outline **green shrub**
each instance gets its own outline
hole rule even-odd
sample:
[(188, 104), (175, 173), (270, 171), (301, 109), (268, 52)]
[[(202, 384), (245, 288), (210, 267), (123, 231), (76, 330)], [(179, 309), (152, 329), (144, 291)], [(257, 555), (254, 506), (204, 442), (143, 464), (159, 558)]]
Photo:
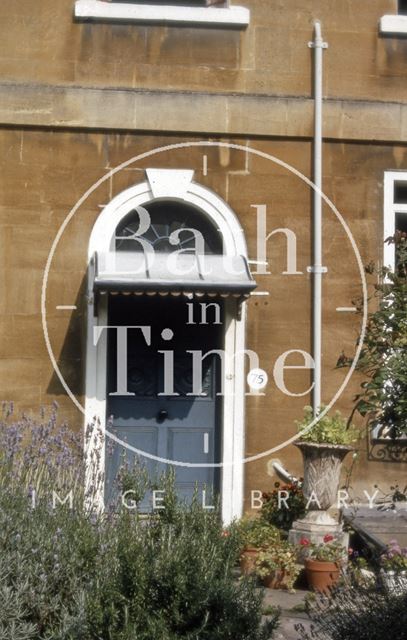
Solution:
[[(361, 385), (361, 390), (355, 399), (354, 410), (367, 417), (368, 426), (379, 426), (385, 429), (388, 435), (393, 439), (407, 434), (407, 360), (406, 356), (407, 340), (407, 236), (405, 232), (397, 231), (394, 236), (387, 238), (384, 242), (395, 245), (396, 268), (371, 264), (366, 267), (366, 272), (372, 276), (373, 291), (369, 303), (369, 310), (360, 357), (357, 364), (357, 370), (361, 372), (365, 378)], [(337, 367), (350, 367), (354, 356), (342, 353), (338, 360)], [(363, 316), (364, 306), (362, 299), (355, 302), (359, 315)], [(361, 339), (359, 335), (358, 345)]]
[(229, 528), (228, 532), (236, 537), (236, 539), (241, 551), (246, 547), (261, 548), (280, 540), (281, 534), (279, 530), (274, 526), (270, 524), (265, 520), (259, 517), (245, 516), (236, 522)]
[[(4, 595), (0, 602), (0, 626), (4, 631), (3, 636), (21, 640), (55, 638), (122, 640), (174, 640), (184, 638), (190, 640), (257, 640), (269, 638), (277, 622), (276, 616), (266, 624), (261, 624), (262, 595), (251, 578), (234, 579), (234, 567), (238, 551), (234, 536), (225, 536), (217, 514), (202, 509), (196, 502), (189, 507), (179, 506), (171, 522), (159, 515), (146, 522), (125, 510), (110, 518), (95, 518), (60, 505), (54, 512), (46, 503), (40, 503), (33, 511), (24, 498), (14, 493), (0, 495), (0, 552), (1, 556), (0, 591)], [(11, 607), (14, 613), (12, 618), (6, 613)]]
[[(204, 509), (196, 498), (189, 506), (176, 501), (173, 477), (165, 479), (165, 508), (144, 518), (124, 507), (111, 513), (97, 514), (83, 510), (83, 494), (77, 481), (72, 508), (69, 503), (53, 505), (52, 492), (56, 485), (62, 499), (69, 491), (66, 477), (83, 480), (82, 456), (78, 456), (77, 471), (65, 446), (71, 437), (65, 426), (62, 440), (53, 415), (51, 424), (36, 425), (26, 420), (16, 423), (4, 422), (0, 424), (0, 438), (6, 446), (0, 459), (0, 640), (267, 640), (279, 622), (277, 614), (262, 624), (262, 593), (252, 578), (235, 579), (235, 566), (239, 553), (239, 539), (233, 530), (224, 531), (218, 511)], [(33, 427), (32, 449), (25, 456), (21, 434), (28, 425)], [(126, 488), (143, 483), (126, 473)], [(33, 486), (39, 490), (33, 503)]]
[[(402, 595), (396, 595), (379, 584), (354, 584), (347, 580), (345, 584), (332, 591), (329, 596), (320, 596), (313, 600), (309, 600), (307, 604), (307, 612), (312, 622), (311, 629), (307, 631), (302, 624), (297, 625), (296, 630), (300, 633), (299, 640), (380, 640), (387, 637), (396, 640), (405, 640), (407, 636), (407, 592)], [(400, 593), (403, 588), (400, 583)]]

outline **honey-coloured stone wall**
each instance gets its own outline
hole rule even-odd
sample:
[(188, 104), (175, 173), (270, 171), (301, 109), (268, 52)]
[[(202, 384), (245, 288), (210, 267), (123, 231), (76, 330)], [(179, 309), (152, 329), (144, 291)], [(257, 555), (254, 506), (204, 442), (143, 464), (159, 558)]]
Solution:
[[(264, 396), (248, 396), (246, 406), (246, 455), (253, 456), (272, 448), (295, 433), (294, 421), (301, 418), (303, 406), (310, 403), (310, 396), (287, 397), (277, 387), (272, 373), (276, 359), (285, 351), (296, 349), (310, 351), (311, 319), (311, 280), (306, 268), (311, 264), (311, 192), (309, 186), (282, 165), (243, 149), (189, 147), (161, 152), (133, 164), (102, 183), (79, 208), (62, 235), (50, 267), (46, 296), (47, 331), (59, 367), (79, 402), (83, 402), (86, 256), (91, 230), (103, 206), (124, 189), (145, 180), (145, 167), (194, 169), (196, 181), (217, 192), (235, 211), (244, 230), (251, 260), (257, 256), (257, 210), (266, 205), (268, 231), (289, 227), (297, 236), (297, 267), (301, 274), (285, 276), (286, 248), (283, 234), (277, 234), (266, 242), (270, 275), (255, 275), (259, 289), (270, 295), (253, 297), (247, 302), (247, 347), (258, 352), (261, 366), (269, 373), (269, 383)], [(46, 260), (57, 233), (71, 208), (90, 186), (121, 163), (141, 153), (164, 146), (198, 139), (177, 136), (18, 129), (0, 129), (0, 275), (3, 294), (0, 300), (0, 387), (2, 400), (15, 400), (16, 411), (34, 412), (56, 400), (61, 419), (66, 418), (75, 429), (83, 429), (83, 418), (56, 377), (45, 344), (41, 315), (41, 293)], [(335, 203), (356, 241), (363, 263), (381, 258), (383, 229), (383, 177), (386, 170), (407, 169), (406, 146), (326, 142), (324, 146), (324, 192)], [(357, 264), (343, 226), (329, 208), (324, 206), (324, 262), (329, 269), (323, 280), (323, 400), (328, 403), (342, 383), (347, 371), (335, 369), (339, 353), (353, 351), (361, 320), (353, 314), (337, 313), (336, 308), (350, 306), (361, 290)], [(241, 138), (229, 142), (270, 154), (310, 177), (312, 156), (310, 141), (272, 139), (254, 140)], [(294, 474), (301, 475), (301, 456), (292, 445), (246, 465), (246, 491), (270, 488), (274, 481), (270, 460), (278, 459)], [(397, 482), (406, 465), (367, 461), (367, 441), (363, 439), (352, 482), (357, 491), (381, 481), (386, 485)], [(285, 381), (291, 393), (301, 393), (311, 385), (308, 371), (287, 371)], [(348, 415), (360, 380), (357, 375), (335, 405)], [(57, 305), (77, 305), (77, 311), (57, 310)], [(295, 353), (287, 364), (302, 364)], [(204, 175), (203, 154), (207, 155), (207, 175)]]
[(324, 92), (329, 97), (401, 102), (406, 99), (407, 41), (402, 38), (381, 37), (377, 29), (380, 16), (397, 13), (397, 0), (240, 0), (232, 3), (244, 5), (252, 11), (250, 25), (244, 30), (128, 24), (90, 23), (76, 22), (73, 16), (74, 0), (21, 0), (0, 3), (0, 19), (2, 38), (0, 57), (0, 75), (3, 82), (15, 82), (94, 87), (119, 87), (133, 89), (156, 89), (285, 96), (310, 96), (312, 77), (310, 70), (311, 51), (308, 47), (314, 20), (322, 21), (324, 39), (330, 44), (325, 56), (326, 70)]

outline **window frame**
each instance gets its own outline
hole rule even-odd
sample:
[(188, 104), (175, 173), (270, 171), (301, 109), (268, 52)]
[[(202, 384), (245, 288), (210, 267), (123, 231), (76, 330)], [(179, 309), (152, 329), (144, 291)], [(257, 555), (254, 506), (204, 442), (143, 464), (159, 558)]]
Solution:
[(407, 36), (407, 14), (400, 13), (400, 5), (398, 5), (398, 14), (389, 15), (385, 15), (380, 18), (379, 25), (379, 31), (380, 35), (385, 36)]
[(219, 28), (246, 29), (250, 22), (250, 10), (244, 6), (230, 5), (229, 0), (226, 6), (171, 5), (171, 0), (165, 5), (142, 3), (135, 0), (131, 2), (108, 2), (104, 0), (76, 0), (74, 8), (75, 19), (79, 21), (116, 22), (142, 24), (162, 24), (170, 26), (194, 26)]
[[(407, 187), (407, 171), (386, 171), (384, 177), (384, 223), (383, 227), (384, 233), (383, 241), (390, 236), (393, 236), (396, 230), (396, 215), (401, 213), (407, 215), (407, 203), (399, 204), (395, 202), (394, 194), (396, 182), (405, 182)], [(395, 265), (395, 249), (394, 244), (390, 244), (384, 243), (383, 264), (391, 267), (394, 271)]]

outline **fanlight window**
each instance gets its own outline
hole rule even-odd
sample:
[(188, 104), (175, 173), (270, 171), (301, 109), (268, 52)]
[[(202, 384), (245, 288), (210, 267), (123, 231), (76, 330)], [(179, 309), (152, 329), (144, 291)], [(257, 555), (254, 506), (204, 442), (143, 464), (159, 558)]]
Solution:
[(143, 207), (148, 211), (150, 218), (150, 223), (147, 230), (139, 236), (140, 222), (140, 214), (136, 211), (130, 212), (119, 225), (116, 230), (116, 251), (123, 251), (130, 252), (143, 250), (141, 244), (136, 238), (141, 238), (149, 243), (157, 253), (170, 253), (181, 249), (193, 253), (202, 246), (205, 254), (219, 255), (223, 254), (221, 233), (202, 213), (190, 206), (174, 202), (153, 202)]

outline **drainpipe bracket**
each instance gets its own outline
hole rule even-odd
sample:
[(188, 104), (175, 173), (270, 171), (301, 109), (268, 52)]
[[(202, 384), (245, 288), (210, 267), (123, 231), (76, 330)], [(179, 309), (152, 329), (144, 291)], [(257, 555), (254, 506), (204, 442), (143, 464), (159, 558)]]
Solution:
[(308, 266), (307, 268), (307, 272), (313, 274), (323, 274), (328, 272), (328, 268), (324, 266)]
[(311, 48), (318, 48), (327, 49), (329, 46), (330, 45), (326, 42), (321, 42), (317, 43), (313, 41), (309, 41), (308, 43), (308, 47)]

